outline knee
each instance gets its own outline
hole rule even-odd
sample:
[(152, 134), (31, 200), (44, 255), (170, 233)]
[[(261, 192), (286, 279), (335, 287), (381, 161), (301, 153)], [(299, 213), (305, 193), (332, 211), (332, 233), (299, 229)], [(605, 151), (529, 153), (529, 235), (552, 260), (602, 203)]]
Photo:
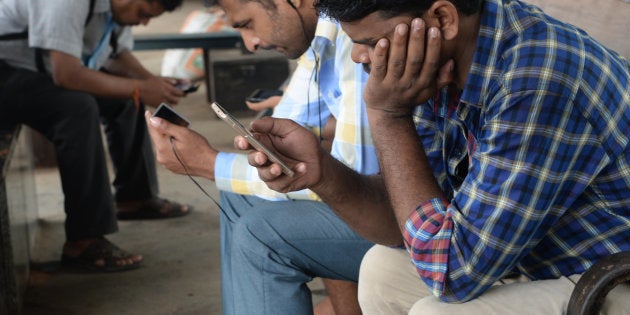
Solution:
[(419, 300), (413, 305), (408, 314), (411, 315), (432, 315), (455, 314), (472, 314), (470, 310), (466, 310), (463, 304), (451, 304), (440, 301), (439, 298), (433, 296), (429, 296), (423, 298)]
[(266, 248), (273, 247), (273, 243), (282, 239), (282, 235), (279, 234), (278, 229), (274, 228), (273, 220), (264, 213), (271, 214), (264, 211), (251, 211), (240, 216), (237, 221), (233, 222), (233, 239), (232, 246), (237, 250), (250, 252), (261, 252)]
[(358, 297), (361, 308), (365, 314), (406, 314), (413, 304), (424, 297), (431, 295), (427, 288), (418, 276), (416, 268), (410, 261), (408, 253), (403, 249), (397, 249), (379, 245), (375, 245), (367, 252), (362, 261), (360, 269)]
[(379, 245), (375, 245), (368, 250), (361, 263), (359, 274), (358, 300), (362, 310), (377, 310), (379, 312), (385, 309), (391, 309), (386, 305), (396, 304), (389, 301), (392, 294), (392, 280), (384, 270), (388, 269), (387, 267), (383, 268), (384, 260), (382, 259), (387, 253), (385, 252), (392, 249)]
[(64, 117), (70, 117), (80, 119), (90, 118), (94, 119), (98, 119), (99, 115), (98, 103), (94, 97), (87, 93), (76, 91), (66, 91), (68, 90), (62, 92), (62, 101), (55, 105)]
[(60, 130), (69, 130), (70, 134), (80, 135), (83, 137), (90, 134), (94, 131), (100, 131), (100, 123), (98, 103), (94, 97), (90, 94), (76, 91), (64, 91), (60, 101), (50, 106), (55, 106), (53, 117), (48, 118), (55, 122)]
[[(55, 103), (49, 106), (54, 106), (47, 118), (49, 123), (44, 131), (49, 138), (56, 142), (57, 138), (71, 139), (74, 144), (79, 145), (78, 142), (85, 143), (98, 140), (95, 136), (100, 135), (100, 122), (98, 105), (94, 97), (86, 93), (66, 90), (61, 93), (60, 97)], [(67, 140), (63, 142), (69, 144)]]

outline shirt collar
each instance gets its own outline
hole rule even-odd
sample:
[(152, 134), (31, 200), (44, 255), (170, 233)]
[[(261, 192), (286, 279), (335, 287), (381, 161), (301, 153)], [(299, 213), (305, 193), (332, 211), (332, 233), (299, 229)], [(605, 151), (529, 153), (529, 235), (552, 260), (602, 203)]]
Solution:
[(334, 43), (340, 31), (340, 25), (326, 18), (320, 17), (318, 21), (315, 33), (315, 36), (311, 44), (312, 49), (316, 52), (321, 54), (322, 50)]

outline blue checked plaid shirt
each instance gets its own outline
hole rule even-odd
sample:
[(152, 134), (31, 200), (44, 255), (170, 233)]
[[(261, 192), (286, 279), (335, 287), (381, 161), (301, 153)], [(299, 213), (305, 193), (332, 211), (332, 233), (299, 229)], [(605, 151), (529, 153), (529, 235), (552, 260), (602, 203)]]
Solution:
[[(316, 29), (316, 33), (309, 50), (300, 59), (282, 101), (274, 109), (274, 117), (291, 119), (310, 129), (317, 134), (323, 128), (331, 114), (337, 119), (334, 139), (332, 144), (331, 155), (361, 174), (373, 174), (379, 172), (379, 166), (368, 125), (367, 116), (363, 99), (363, 89), (367, 80), (367, 75), (359, 64), (355, 64), (350, 57), (352, 42), (336, 23), (320, 18)], [(319, 200), (318, 196), (310, 190), (305, 190), (283, 194), (271, 190), (259, 179), (257, 170), (248, 164), (246, 155), (226, 152), (220, 152), (215, 163), (215, 178), (218, 189), (243, 194), (252, 195), (271, 200), (302, 199)]]
[(487, 0), (483, 8), (476, 51), (466, 85), (458, 102), (459, 92), (446, 89), (432, 101), (419, 107), (415, 119), (420, 126), (418, 130), (436, 177), (448, 200), (431, 200), (419, 206), (408, 219), (404, 235), (406, 243), (419, 274), (435, 295), (448, 302), (467, 301), (480, 295), (499, 279), (515, 269), (531, 279), (547, 279), (582, 273), (600, 258), (615, 252), (630, 250), (630, 73), (628, 61), (598, 43), (580, 30), (546, 16), (537, 8), (515, 0)]

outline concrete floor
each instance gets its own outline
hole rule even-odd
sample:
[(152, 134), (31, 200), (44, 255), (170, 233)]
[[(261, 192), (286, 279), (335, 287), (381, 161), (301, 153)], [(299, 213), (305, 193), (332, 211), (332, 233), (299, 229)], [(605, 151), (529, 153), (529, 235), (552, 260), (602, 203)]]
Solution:
[[(36, 180), (41, 232), (38, 236), (33, 259), (38, 270), (32, 273), (31, 282), (25, 297), (24, 315), (82, 314), (221, 314), (219, 256), (218, 208), (187, 177), (173, 174), (158, 166), (162, 196), (189, 203), (195, 207), (195, 211), (187, 217), (160, 221), (120, 222), (120, 231), (108, 238), (126, 250), (144, 255), (145, 259), (144, 267), (130, 272), (107, 274), (92, 274), (70, 273), (59, 270), (57, 265), (64, 239), (63, 226), (63, 204), (58, 174), (56, 168), (41, 168), (36, 170)], [(625, 38), (630, 31), (630, 5), (618, 0), (532, 0), (555, 16), (582, 27), (604, 43), (626, 56), (630, 56), (630, 46)], [(211, 143), (219, 150), (232, 150), (233, 131), (213, 117), (205, 100), (204, 87), (184, 100), (177, 110), (192, 120), (192, 128), (207, 136)], [(188, 13), (201, 7), (202, 0), (186, 0), (183, 8), (173, 13), (166, 14), (152, 21), (148, 27), (136, 29), (137, 33), (177, 32)], [(150, 69), (159, 73), (163, 52), (138, 52), (141, 61)], [(216, 199), (218, 194), (213, 182), (200, 179), (202, 186)], [(322, 298), (321, 282), (312, 282), (316, 301)], [(246, 123), (248, 118), (241, 117)]]

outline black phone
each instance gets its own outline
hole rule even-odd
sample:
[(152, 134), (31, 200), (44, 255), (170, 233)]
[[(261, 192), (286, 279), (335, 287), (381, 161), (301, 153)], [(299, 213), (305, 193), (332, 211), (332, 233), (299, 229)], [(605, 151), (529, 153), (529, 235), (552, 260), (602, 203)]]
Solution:
[(282, 90), (272, 89), (255, 89), (246, 99), (246, 101), (254, 103), (260, 102), (272, 96), (280, 96), (284, 95)]
[(174, 124), (179, 125), (184, 127), (188, 127), (190, 125), (190, 121), (185, 117), (178, 113), (168, 105), (165, 103), (161, 103), (152, 116), (153, 117), (158, 117), (166, 120)]
[(183, 91), (185, 95), (186, 94), (191, 93), (197, 91), (199, 87), (199, 84), (195, 84), (191, 82), (186, 82), (178, 81), (178, 83), (174, 86), (177, 88)]

